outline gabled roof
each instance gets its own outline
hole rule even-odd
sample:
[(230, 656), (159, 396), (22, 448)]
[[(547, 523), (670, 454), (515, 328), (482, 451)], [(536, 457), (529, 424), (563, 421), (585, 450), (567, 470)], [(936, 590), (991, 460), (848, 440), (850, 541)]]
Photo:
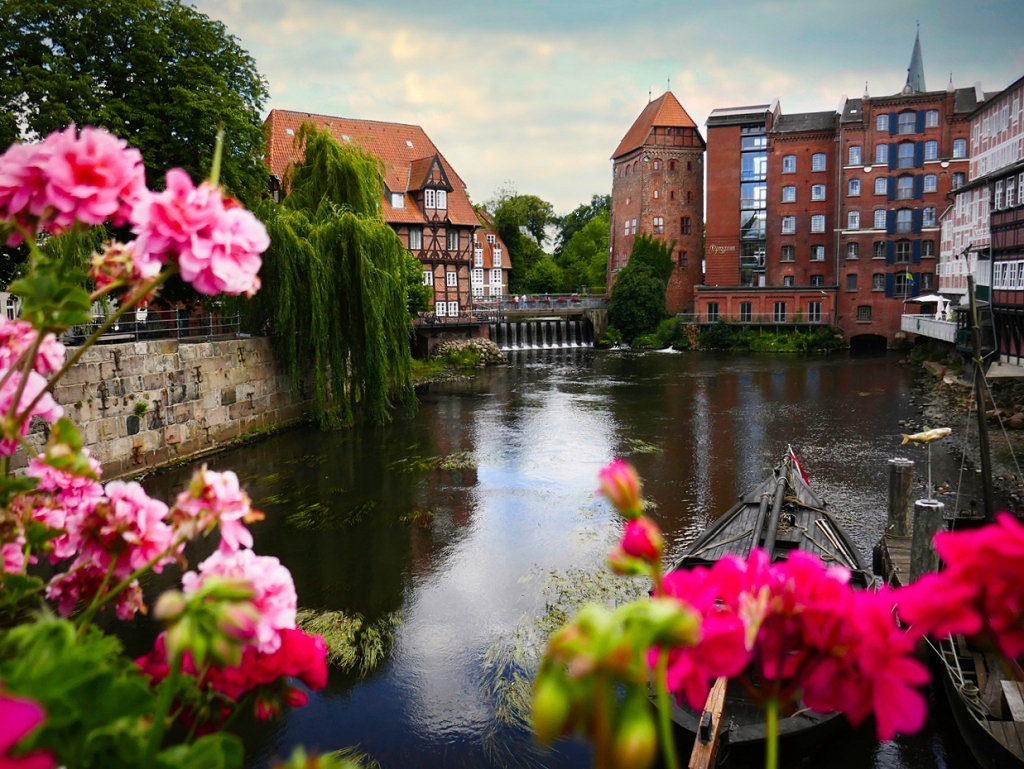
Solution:
[(430, 156), (413, 161), (410, 165), (409, 179), (406, 191), (421, 190), (427, 186), (451, 190), (451, 185), (437, 155)]
[(661, 96), (648, 104), (626, 134), (611, 157), (615, 159), (644, 145), (654, 127), (685, 127), (692, 128), (700, 135), (695, 123), (672, 93), (668, 91)]
[(301, 154), (295, 146), (295, 139), (301, 126), (309, 121), (319, 129), (326, 128), (337, 141), (354, 143), (380, 158), (384, 165), (385, 192), (404, 193), (405, 208), (392, 208), (390, 196), (385, 194), (382, 201), (382, 211), (385, 221), (394, 224), (426, 222), (414, 197), (410, 192), (413, 166), (418, 161), (431, 161), (436, 157), (450, 188), (447, 213), (451, 223), (466, 226), (478, 226), (478, 220), (468, 197), (464, 183), (420, 126), (367, 120), (361, 120), (277, 109), (271, 111), (265, 123), (268, 140), (266, 162), (271, 173), (283, 178), (289, 165), (301, 159)]
[(825, 111), (823, 112), (783, 114), (779, 115), (774, 122), (771, 132), (773, 134), (815, 131), (831, 131), (835, 129), (836, 111)]
[(859, 98), (851, 98), (846, 100), (841, 118), (841, 122), (846, 123), (863, 122), (863, 101)]

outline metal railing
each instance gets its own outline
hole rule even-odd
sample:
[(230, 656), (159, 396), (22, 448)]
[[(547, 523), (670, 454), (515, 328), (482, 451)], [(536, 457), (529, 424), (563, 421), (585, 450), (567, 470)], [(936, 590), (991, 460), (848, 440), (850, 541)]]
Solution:
[(555, 296), (543, 295), (527, 295), (525, 300), (510, 298), (503, 299), (500, 305), (500, 310), (585, 309), (604, 309), (608, 307), (608, 298), (604, 296), (580, 295), (559, 295)]
[(955, 322), (937, 318), (931, 314), (903, 314), (901, 320), (901, 330), (948, 342), (956, 341), (957, 326)]
[[(129, 311), (99, 338), (98, 343), (104, 344), (174, 338), (184, 342), (201, 341), (222, 337), (236, 337), (240, 335), (240, 314), (226, 315), (207, 313), (192, 315), (180, 315), (175, 311), (149, 310), (145, 311)], [(90, 323), (72, 327), (63, 336), (64, 343), (70, 346), (80, 345), (105, 322), (107, 316), (94, 316)]]
[(832, 321), (831, 314), (824, 312), (813, 315), (804, 312), (789, 312), (777, 314), (772, 312), (760, 314), (746, 313), (705, 312), (703, 313), (679, 313), (676, 317), (681, 323), (698, 324), (712, 324), (720, 322), (747, 325), (829, 325)]

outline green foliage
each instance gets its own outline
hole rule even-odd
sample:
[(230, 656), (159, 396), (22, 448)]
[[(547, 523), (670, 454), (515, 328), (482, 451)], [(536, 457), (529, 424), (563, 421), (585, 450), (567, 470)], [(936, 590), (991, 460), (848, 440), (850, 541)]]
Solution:
[(631, 266), (648, 267), (656, 277), (667, 285), (674, 268), (672, 256), (676, 242), (667, 243), (646, 235), (640, 235), (635, 240), (626, 270)]
[(609, 234), (609, 216), (607, 211), (600, 211), (583, 226), (576, 231), (560, 252), (556, 252), (555, 261), (563, 270), (563, 290), (576, 291), (583, 287), (603, 286), (606, 282)]
[(376, 622), (369, 623), (359, 614), (349, 615), (341, 611), (320, 611), (309, 609), (300, 609), (296, 617), (297, 625), (307, 633), (323, 637), (328, 650), (327, 663), (344, 671), (356, 670), (360, 675), (364, 676), (376, 669), (386, 657), (397, 628), (404, 623), (400, 612), (389, 613)]
[(593, 195), (590, 203), (582, 204), (565, 216), (558, 217), (556, 221), (559, 228), (559, 233), (556, 239), (554, 254), (559, 257), (577, 233), (583, 229), (593, 220), (599, 217), (605, 217), (607, 230), (607, 221), (610, 215), (611, 195)]
[(759, 330), (749, 326), (719, 322), (703, 330), (699, 338), (699, 348), (708, 349), (766, 352), (809, 352), (830, 351), (840, 348), (841, 333), (833, 327), (824, 327), (807, 330), (793, 329), (774, 331)]
[[(501, 188), (488, 204), (497, 231), (508, 250), (511, 267), (509, 289), (512, 294), (527, 290), (527, 277), (534, 265), (545, 255), (541, 245), (544, 241), (546, 227), (554, 221), (553, 206), (534, 195), (521, 195), (511, 188)], [(526, 234), (520, 229), (525, 228)]]
[(479, 365), (483, 356), (480, 351), (474, 347), (469, 346), (459, 349), (448, 349), (440, 359), (446, 366), (465, 367), (475, 367)]
[(557, 293), (563, 289), (564, 279), (563, 271), (551, 256), (545, 255), (533, 265), (526, 278), (527, 290), (532, 293)]
[(135, 403), (133, 410), (134, 414), (140, 417), (146, 414), (148, 410), (149, 406), (148, 402), (144, 400), (140, 400)]
[(605, 347), (618, 345), (625, 341), (624, 336), (621, 331), (613, 326), (609, 326), (605, 333), (598, 342), (599, 346), (603, 346)]
[(419, 260), (410, 252), (406, 251), (403, 266), (405, 277), (406, 305), (411, 319), (417, 317), (418, 313), (428, 311), (431, 307), (433, 293), (431, 287), (423, 283), (423, 267)]
[(267, 303), (277, 342), (296, 385), (304, 368), (313, 366), (317, 416), (322, 426), (346, 425), (362, 415), (379, 424), (388, 422), (392, 396), (414, 407), (409, 344), (409, 299), (407, 293), (412, 265), (400, 240), (379, 214), (382, 185), (380, 160), (351, 145), (340, 146), (326, 131), (321, 133), (307, 123), (298, 133), (306, 154), (290, 175), (293, 188), (280, 207), (266, 200), (256, 212), (266, 223), (272, 244), (264, 256), (263, 288), (257, 299)]
[(141, 150), (147, 166), (147, 181), (153, 189), (169, 168), (181, 167), (195, 179), (205, 178), (210, 169), (218, 126), (224, 126), (226, 141), (221, 177), (224, 187), (250, 205), (265, 193), (268, 175), (262, 160), (265, 142), (261, 113), (268, 89), (253, 60), (223, 26), (187, 4), (169, 0), (0, 0), (0, 129), (0, 148), (5, 148), (26, 130), (29, 138), (40, 137), (71, 124), (102, 126)]
[(653, 270), (650, 266), (643, 264), (633, 264), (632, 260), (619, 274), (613, 289), (609, 310), (609, 320), (622, 334), (625, 340), (631, 341), (637, 337), (653, 332), (665, 315), (665, 294), (666, 284)]

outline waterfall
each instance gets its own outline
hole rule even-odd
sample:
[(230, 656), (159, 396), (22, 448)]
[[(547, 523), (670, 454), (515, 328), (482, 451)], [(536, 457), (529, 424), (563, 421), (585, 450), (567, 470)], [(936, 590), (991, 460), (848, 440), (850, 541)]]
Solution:
[(491, 338), (501, 350), (566, 349), (584, 347), (592, 343), (592, 332), (589, 321), (581, 320), (557, 319), (553, 320), (533, 320), (517, 322), (499, 322), (490, 325)]

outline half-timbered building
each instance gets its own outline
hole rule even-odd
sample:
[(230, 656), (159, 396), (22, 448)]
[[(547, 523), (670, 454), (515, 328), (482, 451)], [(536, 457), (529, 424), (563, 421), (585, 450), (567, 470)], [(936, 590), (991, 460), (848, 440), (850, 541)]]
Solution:
[(482, 225), (470, 202), (464, 183), (420, 126), (345, 118), (285, 110), (272, 110), (266, 121), (268, 144), (266, 161), (272, 175), (283, 180), (288, 166), (301, 159), (301, 148), (295, 144), (300, 128), (305, 122), (326, 130), (340, 143), (351, 143), (380, 158), (384, 168), (384, 187), (380, 206), (385, 221), (393, 227), (405, 246), (423, 264), (423, 282), (433, 287), (435, 311), (438, 317), (458, 317), (468, 314), (472, 293), (472, 271), (475, 252), (474, 233)]

